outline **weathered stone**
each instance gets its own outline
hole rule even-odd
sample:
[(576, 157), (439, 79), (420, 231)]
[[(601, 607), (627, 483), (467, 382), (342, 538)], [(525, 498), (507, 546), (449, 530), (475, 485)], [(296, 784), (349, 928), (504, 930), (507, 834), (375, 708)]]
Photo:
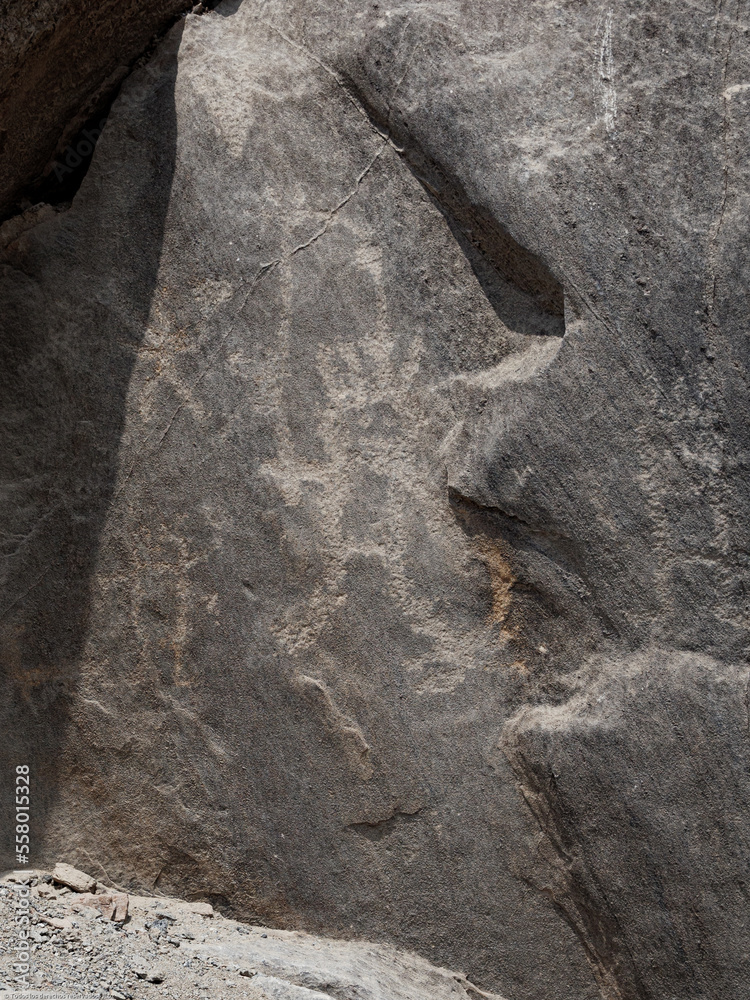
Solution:
[(91, 117), (102, 113), (132, 64), (156, 34), (166, 29), (175, 16), (192, 6), (185, 0), (107, 0), (94, 6), (81, 0), (38, 0), (32, 6), (25, 0), (4, 0), (0, 18), (0, 219), (7, 213), (28, 186), (46, 174), (50, 180), (47, 194), (54, 194), (74, 169), (90, 155), (92, 142), (97, 140), (91, 129), (98, 131), (98, 122), (89, 125), (89, 136), (81, 132)]
[[(252, 985), (260, 991), (267, 990), (270, 996), (293, 1000), (325, 1000), (332, 997), (366, 998), (373, 1000), (465, 1000), (482, 995), (489, 1000), (505, 1000), (502, 996), (479, 990), (465, 975), (434, 966), (420, 958), (387, 946), (370, 943), (320, 939), (305, 933), (278, 931), (270, 931), (261, 936), (254, 933), (244, 936), (223, 934), (217, 940), (186, 946), (188, 953), (199, 960), (214, 962), (221, 967), (238, 968), (238, 976), (252, 978)], [(290, 983), (299, 985), (299, 993), (292, 990), (288, 993)]]
[[(133, 897), (127, 932), (114, 934), (108, 926), (99, 926), (93, 949), (87, 941), (91, 928), (81, 928), (81, 915), (92, 908), (80, 905), (81, 895), (71, 901), (76, 930), (63, 941), (73, 960), (64, 962), (46, 928), (31, 928), (31, 937), (40, 947), (34, 950), (34, 985), (44, 991), (67, 995), (137, 993), (145, 985), (136, 981), (165, 982), (170, 996), (184, 1000), (230, 994), (224, 987), (235, 988), (238, 997), (256, 1000), (407, 1000), (469, 1000), (483, 995), (490, 1000), (503, 1000), (474, 986), (463, 974), (437, 967), (417, 956), (386, 945), (369, 942), (334, 941), (299, 933), (268, 931), (218, 918), (207, 933), (204, 918), (191, 912), (184, 900), (168, 899), (169, 909), (181, 914), (181, 919), (201, 940), (185, 952), (172, 948), (160, 949), (159, 964), (154, 964), (151, 943), (141, 931), (148, 923), (154, 911), (168, 901), (151, 897)], [(13, 900), (0, 894), (0, 978), (13, 980), (15, 953), (10, 947), (14, 940)], [(32, 889), (33, 920), (51, 921), (47, 911), (59, 905), (35, 896)]]
[(128, 906), (128, 895), (124, 893), (114, 893), (112, 894), (86, 894), (78, 900), (76, 905), (82, 905), (96, 908), (101, 914), (104, 919), (122, 922), (127, 918)]
[(155, 967), (146, 968), (142, 967), (137, 967), (134, 972), (138, 978), (144, 979), (150, 983), (162, 983), (167, 978), (165, 972), (161, 968)]
[(658, 2), (616, 8), (552, 3), (328, 4), (268, 0), (189, 18), (124, 85), (77, 198), (67, 212), (40, 211), (7, 228), (2, 272), (4, 597), (0, 649), (7, 678), (5, 764), (30, 761), (44, 826), (35, 850), (95, 857), (119, 883), (204, 896), (223, 909), (332, 934), (386, 939), (468, 973), (473, 981), (519, 1000), (746, 996), (746, 681), (749, 524), (746, 291), (748, 55), (741, 16)]
[(749, 859), (741, 846), (750, 802), (750, 747), (748, 743), (748, 668), (723, 664), (694, 654), (653, 652), (605, 662), (589, 672), (588, 683), (566, 704), (523, 709), (505, 729), (504, 738), (526, 800), (539, 822), (540, 839), (536, 866), (529, 865), (529, 879), (553, 895), (592, 956), (602, 996), (747, 996), (750, 956), (739, 948), (738, 934), (747, 917)]
[(89, 893), (96, 887), (96, 879), (77, 869), (65, 863), (57, 863), (54, 868), (52, 875), (54, 881), (75, 891), (81, 893)]

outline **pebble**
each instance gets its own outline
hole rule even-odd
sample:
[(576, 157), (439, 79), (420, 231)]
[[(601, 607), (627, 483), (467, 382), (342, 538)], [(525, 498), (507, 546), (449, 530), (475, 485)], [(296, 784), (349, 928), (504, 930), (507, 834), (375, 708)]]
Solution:
[[(100, 913), (99, 904), (108, 913), (118, 893), (98, 882), (95, 895), (83, 890), (92, 877), (69, 866), (57, 865), (55, 878), (67, 879), (52, 886), (49, 873), (37, 872), (30, 892), (33, 915), (29, 930), (32, 973), (30, 989), (98, 1000), (196, 1000), (208, 986), (214, 1000), (231, 995), (239, 1000), (259, 997), (248, 982), (256, 974), (254, 969), (227, 964), (210, 955), (185, 957), (186, 943), (201, 939), (221, 940), (222, 935), (236, 940), (236, 932), (248, 934), (250, 930), (216, 915), (208, 902), (162, 901), (130, 896), (129, 913), (121, 924)], [(12, 883), (8, 875), (0, 879), (0, 997), (4, 985), (12, 983), (15, 884), (31, 882), (26, 873), (16, 873)], [(213, 995), (214, 985), (220, 991)]]

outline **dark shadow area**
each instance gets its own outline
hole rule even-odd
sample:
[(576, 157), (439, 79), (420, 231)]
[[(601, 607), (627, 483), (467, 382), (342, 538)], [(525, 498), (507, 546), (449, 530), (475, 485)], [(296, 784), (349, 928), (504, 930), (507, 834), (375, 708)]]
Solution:
[(2, 868), (15, 867), (12, 788), (17, 764), (29, 764), (31, 771), (31, 863), (38, 861), (49, 811), (54, 804), (71, 700), (76, 690), (90, 612), (92, 576), (95, 570), (100, 536), (114, 490), (129, 381), (147, 320), (158, 270), (175, 164), (177, 128), (174, 93), (182, 25), (177, 25), (148, 64), (140, 68), (126, 83), (86, 175), (70, 179), (81, 186), (69, 210), (48, 212), (0, 250), (0, 593), (0, 668), (3, 680), (2, 732)]
[(203, 3), (202, 6), (206, 9), (214, 10), (217, 14), (223, 17), (230, 17), (238, 11), (244, 0), (214, 0), (210, 4)]
[[(12, 199), (0, 213), (0, 223), (40, 203), (67, 207), (77, 192), (90, 167), (97, 141), (103, 130), (111, 108), (119, 94), (122, 80), (141, 67), (151, 58), (159, 45), (173, 27), (191, 13), (198, 15), (210, 12), (220, 5), (227, 9), (216, 12), (229, 17), (238, 10), (243, 0), (207, 0), (192, 7), (189, 1), (166, 6), (167, 19), (134, 59), (129, 56), (113, 78), (103, 82), (103, 87), (93, 106), (79, 115), (75, 132), (49, 161), (39, 175), (16, 191)], [(80, 120), (85, 114), (86, 119), (82, 125)], [(5, 135), (0, 128), (0, 139)], [(64, 125), (74, 127), (70, 121)]]
[(64, 206), (71, 202), (82, 184), (91, 164), (98, 139), (105, 127), (108, 115), (116, 95), (106, 105), (98, 110), (52, 163), (47, 173), (25, 192), (19, 204), (14, 207), (14, 212), (22, 211), (29, 206), (41, 203), (59, 206)]
[(505, 326), (521, 335), (563, 336), (565, 332), (564, 306), (564, 288), (542, 261), (515, 240), (486, 209), (474, 203), (457, 177), (430, 157), (411, 135), (393, 131), (391, 123), (376, 109), (353, 80), (347, 76), (345, 83), (353, 98), (359, 103), (377, 131), (392, 141), (412, 173), (444, 216), (491, 305)]

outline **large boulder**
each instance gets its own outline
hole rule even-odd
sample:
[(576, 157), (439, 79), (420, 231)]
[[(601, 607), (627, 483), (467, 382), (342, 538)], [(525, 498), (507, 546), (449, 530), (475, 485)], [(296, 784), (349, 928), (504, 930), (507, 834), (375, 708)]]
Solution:
[(750, 801), (748, 726), (748, 668), (728, 666), (695, 654), (652, 652), (594, 665), (587, 683), (567, 703), (523, 708), (504, 730), (504, 743), (516, 769), (521, 790), (539, 824), (538, 854), (527, 870), (529, 881), (556, 901), (588, 952), (603, 996), (652, 999), (676, 995), (706, 998), (750, 996), (750, 957), (745, 946), (750, 876), (746, 847)]
[[(673, 887), (689, 875), (669, 858), (681, 844), (694, 859), (741, 781), (739, 763), (726, 793), (706, 796), (701, 826), (684, 747), (674, 748), (659, 697), (679, 703), (679, 725), (692, 734), (714, 703), (732, 724), (694, 745), (708, 776), (747, 739), (736, 717), (746, 644), (748, 521), (743, 142), (750, 91), (740, 23), (663, 3), (609, 9), (535, 2), (489, 9), (484, 4), (234, 3), (183, 21), (123, 87), (79, 192), (67, 212), (43, 207), (5, 225), (2, 273), (5, 593), (1, 625), (8, 763), (30, 763), (35, 783), (34, 863), (60, 855), (135, 887), (200, 895), (237, 914), (327, 933), (389, 938), (512, 998), (654, 997), (688, 989), (675, 964), (686, 946), (704, 997), (743, 996), (744, 959), (721, 944), (721, 898), (699, 888), (703, 938), (693, 928), (653, 963), (653, 942), (695, 902), (687, 886), (660, 896), (646, 870)], [(639, 798), (636, 824), (605, 789), (626, 789), (630, 744), (636, 779), (651, 765), (685, 823), (679, 829)], [(739, 839), (725, 838), (717, 855), (703, 855), (700, 888), (741, 866)], [(633, 661), (651, 686), (647, 709), (637, 701)], [(616, 709), (580, 708), (612, 691)], [(556, 842), (568, 853), (549, 876)], [(592, 745), (583, 771), (575, 747)], [(698, 650), (701, 666), (679, 669)]]
[(95, 4), (80, 0), (2, 0), (0, 7), (0, 219), (11, 213), (30, 190), (42, 186), (47, 198), (59, 195), (60, 200), (65, 200), (73, 173), (88, 159), (99, 132), (99, 123), (120, 83), (155, 36), (167, 29), (175, 17), (194, 6), (187, 0), (102, 0)]

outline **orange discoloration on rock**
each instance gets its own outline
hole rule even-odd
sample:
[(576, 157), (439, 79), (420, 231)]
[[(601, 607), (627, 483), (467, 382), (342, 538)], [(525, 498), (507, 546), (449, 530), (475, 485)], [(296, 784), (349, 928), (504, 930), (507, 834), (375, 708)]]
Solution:
[(488, 623), (500, 625), (502, 633), (510, 637), (515, 635), (516, 629), (509, 629), (504, 627), (511, 610), (513, 600), (512, 592), (516, 579), (512, 566), (505, 552), (504, 547), (496, 541), (488, 538), (477, 539), (479, 553), (489, 572), (492, 597), (492, 605), (488, 618)]

